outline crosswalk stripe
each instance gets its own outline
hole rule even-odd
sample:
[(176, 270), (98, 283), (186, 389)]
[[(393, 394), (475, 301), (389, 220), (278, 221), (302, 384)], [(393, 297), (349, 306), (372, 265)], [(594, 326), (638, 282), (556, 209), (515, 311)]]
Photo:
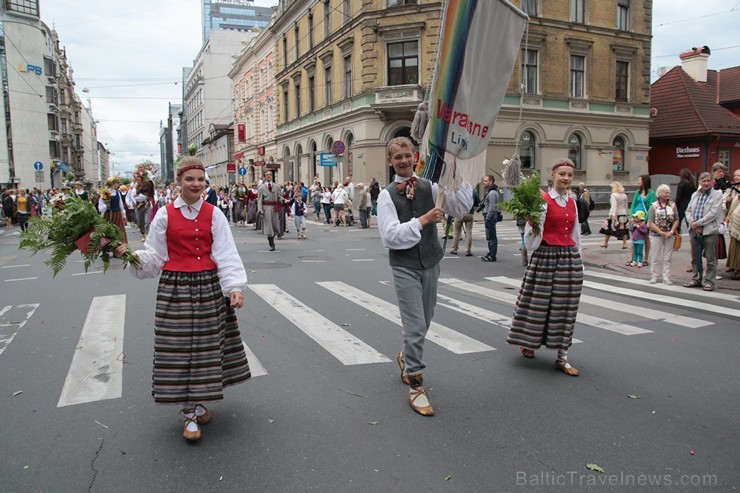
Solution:
[[(317, 282), (317, 284), (338, 295), (400, 326), (402, 323), (397, 306), (350, 286), (343, 282)], [(431, 322), (427, 335), (427, 339), (456, 354), (463, 354), (496, 350), (494, 348), (435, 322)]]
[[(634, 313), (641, 317), (665, 322), (690, 328), (698, 328), (715, 324), (709, 321), (677, 315), (673, 313), (642, 307), (637, 308), (631, 305), (588, 295), (582, 294), (580, 298), (580, 302), (603, 307), (608, 306), (609, 309), (629, 313)], [(521, 281), (519, 281), (500, 276), (485, 278), (489, 280), (517, 287), (521, 286)]]
[(267, 375), (268, 373), (257, 357), (247, 345), (243, 340), (244, 349), (247, 356), (252, 377), (255, 377)]
[(253, 284), (248, 287), (302, 331), (345, 365), (389, 362), (389, 359), (362, 341), (318, 313), (273, 284)]
[(126, 294), (97, 297), (93, 298), (78, 344), (58, 402), (57, 407), (61, 407), (100, 400), (120, 398), (122, 391), (123, 342), (126, 301)]
[[(717, 300), (724, 300), (734, 302), (740, 301), (740, 295), (729, 294), (716, 291), (710, 292), (705, 292), (699, 289), (689, 289), (679, 285), (675, 285), (671, 286), (660, 283), (649, 285), (646, 280), (617, 275), (601, 272), (587, 270), (583, 272), (587, 276), (616, 281), (621, 283), (638, 285), (643, 287), (648, 286), (650, 291), (658, 290), (671, 292), (675, 294), (687, 295), (711, 298)], [(610, 285), (610, 289), (614, 288)]]
[[(40, 304), (22, 304), (24, 305), (6, 306), (0, 309), (0, 356), (12, 341), (19, 331), (26, 323), (37, 309)], [(25, 316), (21, 315), (8, 315), (12, 310), (20, 310), (25, 311)], [(22, 321), (18, 321), (21, 317)]]
[[(597, 317), (590, 316), (582, 313), (578, 313), (576, 319), (577, 322), (618, 333), (625, 335), (634, 335), (638, 334), (651, 333), (652, 331), (646, 329), (642, 329), (631, 325), (614, 322)], [(439, 281), (457, 288), (479, 294), (494, 299), (508, 303), (516, 304), (517, 295), (496, 291), (492, 289), (472, 284), (453, 278), (446, 278)]]

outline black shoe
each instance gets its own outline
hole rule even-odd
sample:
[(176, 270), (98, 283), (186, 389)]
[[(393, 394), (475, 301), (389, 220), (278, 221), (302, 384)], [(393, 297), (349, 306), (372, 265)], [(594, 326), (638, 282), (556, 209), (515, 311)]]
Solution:
[(451, 255), (457, 255), (457, 251), (455, 250), (453, 250), (449, 252)]
[(488, 256), (485, 256), (480, 259), (485, 262), (496, 262), (496, 259), (492, 257)]
[(468, 252), (464, 255), (468, 257), (469, 257), (473, 255), (471, 252)]

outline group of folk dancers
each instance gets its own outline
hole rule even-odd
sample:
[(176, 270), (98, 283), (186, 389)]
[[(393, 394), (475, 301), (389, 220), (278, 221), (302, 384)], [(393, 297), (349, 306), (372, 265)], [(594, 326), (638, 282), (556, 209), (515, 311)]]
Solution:
[[(225, 216), (202, 198), (207, 188), (204, 164), (192, 156), (180, 161), (176, 180), (182, 191), (178, 198), (157, 211), (143, 249), (137, 251), (142, 268), (129, 270), (137, 278), (159, 277), (155, 314), (154, 362), (152, 391), (155, 403), (179, 405), (185, 440), (200, 440), (203, 425), (212, 420), (213, 412), (207, 406), (223, 399), (224, 388), (248, 380), (251, 374), (234, 309), (242, 307), (248, 278)], [(403, 326), (402, 349), (397, 356), (402, 382), (408, 386), (407, 402), (415, 412), (429, 417), (435, 413), (424, 385), (424, 345), (436, 302), (440, 263), (443, 256), (436, 225), (447, 215), (462, 217), (472, 208), (472, 185), (459, 181), (456, 191), (446, 193), (441, 207), (434, 206), (439, 186), (415, 175), (414, 144), (406, 137), (397, 137), (387, 143), (387, 162), (395, 171), (395, 181), (380, 192), (377, 205), (378, 226), (382, 243), (389, 249), (389, 259)], [(533, 235), (531, 220), (525, 229), (525, 241), (532, 254), (523, 280), (507, 342), (519, 346), (523, 356), (530, 359), (541, 345), (558, 351), (555, 367), (569, 376), (579, 374), (568, 358), (583, 279), (576, 203), (568, 196), (575, 165), (565, 158), (552, 164), (553, 189), (543, 196), (546, 202), (541, 219), (541, 234)], [(264, 230), (272, 248), (278, 227), (276, 208), (280, 205), (279, 190), (268, 173), (258, 189), (259, 214), (264, 220)], [(118, 247), (115, 255), (122, 256), (126, 247)]]

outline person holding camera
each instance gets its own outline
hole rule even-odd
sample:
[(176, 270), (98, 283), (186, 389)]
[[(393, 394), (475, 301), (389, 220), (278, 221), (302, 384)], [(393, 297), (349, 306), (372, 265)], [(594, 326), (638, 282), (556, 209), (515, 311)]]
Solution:
[[(684, 287), (702, 287), (706, 291), (714, 291), (716, 287), (716, 275), (717, 265), (716, 246), (719, 229), (719, 225), (723, 218), (723, 192), (712, 188), (712, 174), (705, 172), (699, 176), (699, 189), (693, 194), (686, 212), (686, 218), (689, 223), (690, 229), (689, 234), (692, 247), (692, 262), (694, 266), (694, 272), (692, 280), (685, 284)], [(702, 256), (706, 256), (706, 270), (703, 269)]]

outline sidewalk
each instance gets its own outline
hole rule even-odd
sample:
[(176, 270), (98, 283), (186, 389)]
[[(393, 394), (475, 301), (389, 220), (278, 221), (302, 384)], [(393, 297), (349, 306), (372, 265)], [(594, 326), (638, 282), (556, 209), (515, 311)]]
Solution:
[[(623, 264), (629, 259), (630, 249), (622, 250), (622, 241), (611, 237), (607, 250), (598, 246), (605, 236), (597, 233), (607, 216), (607, 211), (594, 210), (591, 214), (588, 221), (593, 235), (583, 237), (583, 263), (588, 267), (605, 269), (624, 274), (636, 278), (644, 278), (647, 285), (651, 277), (650, 267), (628, 267)], [(677, 286), (681, 286), (692, 279), (692, 273), (686, 271), (691, 267), (688, 232), (684, 231), (681, 249), (673, 252), (671, 264), (671, 279)], [(731, 280), (732, 273), (726, 273), (725, 260), (719, 260), (716, 274), (723, 279), (717, 279), (717, 289), (724, 291), (740, 291), (740, 280)]]

